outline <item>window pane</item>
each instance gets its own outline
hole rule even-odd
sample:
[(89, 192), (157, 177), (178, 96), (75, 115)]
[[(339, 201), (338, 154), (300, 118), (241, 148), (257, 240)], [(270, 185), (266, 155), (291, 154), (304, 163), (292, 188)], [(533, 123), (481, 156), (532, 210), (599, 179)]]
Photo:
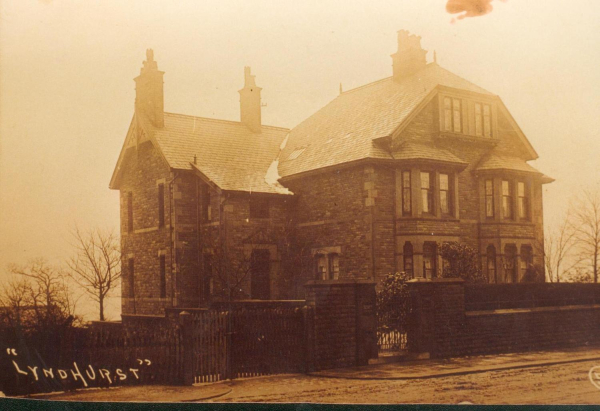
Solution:
[(492, 196), (493, 194), (493, 181), (491, 180), (486, 180), (485, 185), (486, 192), (486, 196)]
[(453, 123), (453, 128), (454, 132), (460, 132), (461, 130), (461, 115), (460, 100), (458, 99), (454, 99), (453, 102)]
[(317, 278), (324, 280), (328, 279), (328, 271), (327, 256), (323, 255), (317, 255)]
[(448, 175), (446, 174), (440, 174), (440, 189), (443, 190), (448, 190)]
[(424, 190), (422, 192), (423, 211), (424, 213), (428, 213), (431, 212), (430, 208), (428, 191)]
[(339, 255), (334, 253), (329, 255), (330, 259), (330, 278), (336, 280), (339, 278)]
[(484, 120), (484, 134), (487, 138), (491, 136), (491, 109), (489, 105), (484, 105), (483, 122)]
[(518, 196), (523, 197), (525, 196), (525, 184), (522, 182), (518, 182)]
[(486, 217), (493, 217), (494, 215), (494, 210), (493, 197), (488, 197), (490, 196), (486, 197)]
[(426, 172), (421, 172), (421, 188), (425, 189), (429, 189), (430, 187), (430, 173)]
[(402, 206), (403, 214), (409, 214), (411, 210), (411, 201), (410, 178), (410, 172), (405, 170), (402, 174)]
[(445, 98), (444, 99), (444, 127), (445, 131), (451, 131), (452, 129), (452, 116), (451, 99), (447, 97)]
[(503, 195), (505, 195), (506, 196), (511, 194), (510, 191), (510, 186), (509, 181), (503, 180), (502, 183), (502, 189)]
[(442, 213), (447, 214), (449, 214), (448, 193), (447, 191), (440, 191), (440, 205)]

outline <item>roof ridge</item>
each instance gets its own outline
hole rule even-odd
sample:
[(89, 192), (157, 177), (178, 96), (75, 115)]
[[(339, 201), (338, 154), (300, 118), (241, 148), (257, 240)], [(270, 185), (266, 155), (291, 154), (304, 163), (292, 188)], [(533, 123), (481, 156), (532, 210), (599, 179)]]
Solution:
[(391, 79), (394, 76), (390, 76), (364, 84), (348, 90), (347, 91), (343, 91), (341, 95), (347, 94), (372, 85)]
[[(193, 118), (211, 121), (215, 122), (228, 123), (232, 123), (242, 125), (243, 123), (239, 121), (220, 119), (213, 118), (207, 117), (197, 116), (185, 114), (168, 112), (164, 112), (164, 114), (175, 116)], [(273, 129), (287, 130), (291, 130), (289, 128), (269, 125), (261, 125), (261, 127), (265, 127)]]
[(498, 95), (477, 84), (447, 69), (443, 67), (437, 63), (430, 63), (427, 65), (433, 64), (437, 65), (439, 68), (468, 83), (488, 93), (493, 96), (497, 96)]

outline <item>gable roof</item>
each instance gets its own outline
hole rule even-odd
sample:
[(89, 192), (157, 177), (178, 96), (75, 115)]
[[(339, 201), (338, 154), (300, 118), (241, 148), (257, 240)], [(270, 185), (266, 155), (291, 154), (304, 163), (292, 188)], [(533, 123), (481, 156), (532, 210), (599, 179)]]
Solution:
[[(138, 122), (158, 149), (171, 168), (182, 170), (198, 170), (207, 178), (223, 190), (286, 194), (290, 193), (278, 184), (266, 179), (267, 171), (280, 152), (280, 145), (290, 130), (283, 128), (263, 125), (260, 133), (254, 133), (241, 122), (221, 120), (169, 113), (164, 113), (164, 128), (153, 127), (149, 122), (142, 119)], [(116, 169), (110, 186), (115, 188), (118, 171)]]
[[(411, 116), (419, 110), (421, 105), (436, 94), (438, 86), (467, 91), (497, 98), (494, 94), (456, 75), (434, 63), (431, 63), (421, 70), (399, 82), (390, 77), (366, 85), (343, 93), (292, 130), (286, 147), (281, 153), (279, 171), (280, 175), (284, 177), (326, 167), (362, 159), (379, 158), (393, 159), (401, 157), (400, 153), (390, 153), (372, 140), (390, 136), (410, 120)], [(304, 149), (298, 156), (289, 156), (300, 148)], [(430, 156), (436, 157), (435, 148), (431, 148)], [(527, 148), (533, 150), (522, 134)]]
[(396, 151), (392, 152), (393, 159), (398, 160), (428, 160), (432, 161), (466, 166), (468, 164), (450, 152), (444, 149), (438, 148), (433, 145), (427, 145), (421, 144), (411, 141), (407, 141), (400, 146)]

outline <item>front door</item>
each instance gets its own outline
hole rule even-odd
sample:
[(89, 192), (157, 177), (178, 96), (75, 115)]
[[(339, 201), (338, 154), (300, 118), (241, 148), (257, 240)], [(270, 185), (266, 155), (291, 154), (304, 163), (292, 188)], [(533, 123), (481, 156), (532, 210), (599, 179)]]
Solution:
[(251, 299), (270, 299), (270, 254), (269, 250), (263, 250), (253, 250), (251, 257)]

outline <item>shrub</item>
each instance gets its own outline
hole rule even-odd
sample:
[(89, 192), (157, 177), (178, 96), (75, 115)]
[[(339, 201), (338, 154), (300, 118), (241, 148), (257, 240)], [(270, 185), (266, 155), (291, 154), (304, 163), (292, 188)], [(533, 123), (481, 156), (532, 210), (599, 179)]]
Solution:
[(488, 282), (480, 267), (477, 251), (471, 247), (463, 243), (453, 242), (446, 242), (441, 245), (440, 250), (440, 254), (445, 263), (442, 273), (442, 277), (453, 278), (461, 278), (466, 281), (479, 283), (484, 282)]
[(382, 332), (386, 332), (394, 329), (406, 320), (409, 314), (410, 308), (409, 294), (407, 282), (408, 278), (405, 273), (397, 273), (387, 275), (382, 284), (381, 290), (377, 292), (378, 331)]

